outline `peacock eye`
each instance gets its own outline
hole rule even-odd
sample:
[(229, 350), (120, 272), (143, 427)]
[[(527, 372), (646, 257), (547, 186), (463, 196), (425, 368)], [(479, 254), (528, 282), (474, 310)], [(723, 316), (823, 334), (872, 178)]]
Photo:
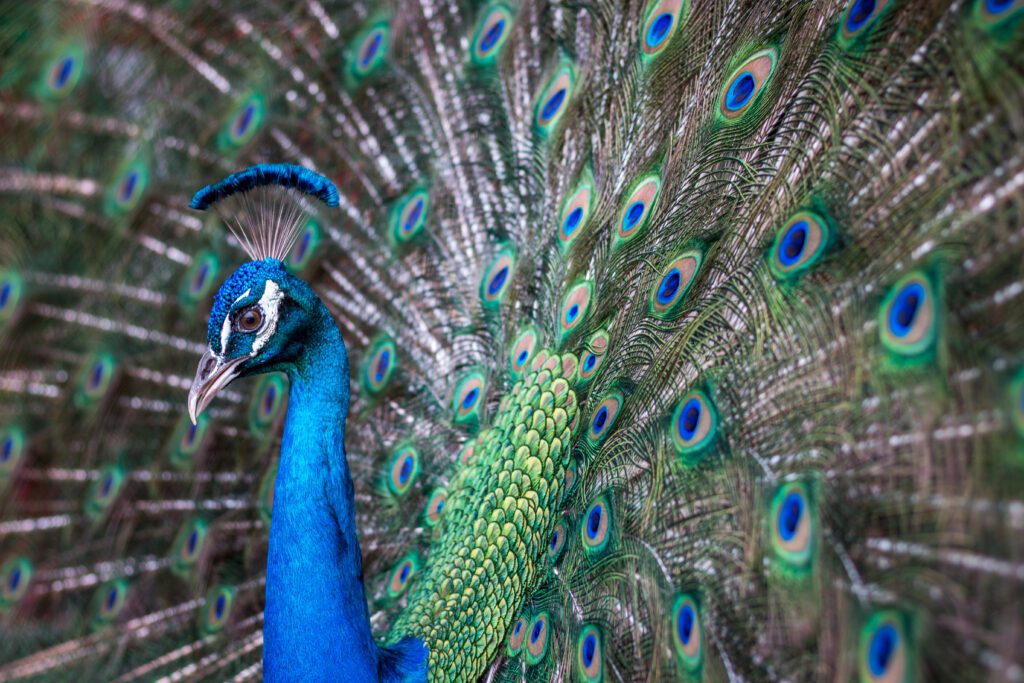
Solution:
[(239, 330), (246, 332), (252, 332), (258, 329), (262, 325), (263, 319), (263, 313), (258, 307), (252, 306), (241, 311), (236, 318), (236, 325)]

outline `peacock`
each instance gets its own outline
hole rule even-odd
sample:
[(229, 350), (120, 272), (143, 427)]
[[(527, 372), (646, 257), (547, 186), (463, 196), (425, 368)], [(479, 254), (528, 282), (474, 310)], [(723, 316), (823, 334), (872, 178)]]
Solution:
[(43, 0), (3, 3), (0, 30), (0, 681), (579, 681), (586, 683), (677, 681), (1021, 681), (1024, 662), (1024, 0)]

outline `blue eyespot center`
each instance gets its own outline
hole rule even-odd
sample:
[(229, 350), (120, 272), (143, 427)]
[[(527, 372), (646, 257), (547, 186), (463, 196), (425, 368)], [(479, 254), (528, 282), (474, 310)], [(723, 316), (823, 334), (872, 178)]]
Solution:
[(596, 653), (597, 643), (596, 636), (593, 634), (588, 634), (584, 640), (582, 648), (582, 661), (585, 667), (590, 668)]
[(596, 355), (589, 352), (584, 362), (584, 370), (589, 371), (596, 365), (597, 359)]
[(553, 532), (550, 542), (550, 546), (551, 550), (555, 550), (558, 547), (559, 533), (557, 530)]
[(561, 88), (552, 94), (546, 102), (542, 110), (541, 115), (542, 119), (546, 121), (552, 118), (558, 112), (564, 101), (566, 96), (566, 88)]
[(890, 332), (897, 337), (904, 337), (911, 331), (921, 305), (925, 298), (924, 286), (917, 282), (913, 282), (908, 284), (900, 291), (891, 307), (889, 315), (889, 322)]
[(516, 623), (514, 630), (514, 635), (518, 636), (520, 633), (522, 629), (523, 622), (521, 620)]
[(100, 493), (100, 498), (106, 498), (109, 494), (112, 488), (113, 484), (113, 477), (111, 474), (107, 474), (101, 482)]
[(14, 448), (13, 439), (9, 436), (4, 439), (2, 450), (0, 448), (0, 461), (7, 462), (10, 458)]
[(109, 593), (106, 602), (106, 608), (108, 611), (112, 610), (116, 603), (117, 598), (118, 594), (117, 588), (113, 588)]
[(899, 635), (892, 624), (884, 624), (873, 635), (870, 642), (868, 656), (868, 664), (872, 675), (878, 677), (885, 674), (899, 645)]
[(306, 231), (303, 235), (296, 250), (294, 259), (299, 262), (304, 258), (312, 240), (312, 234), (310, 231)]
[(593, 507), (588, 517), (587, 528), (588, 537), (592, 539), (596, 538), (601, 525), (602, 517), (602, 509), (600, 505)]
[(702, 407), (699, 399), (695, 398), (691, 398), (685, 405), (680, 414), (679, 421), (679, 431), (684, 440), (689, 440), (694, 437), (701, 417)]
[(479, 395), (479, 388), (474, 387), (465, 395), (462, 402), (462, 406), (464, 409), (468, 409), (472, 407), (475, 403)]
[(8, 282), (4, 282), (3, 286), (0, 289), (0, 309), (5, 308), (9, 298), (12, 290), (12, 285)]
[(528, 350), (522, 350), (517, 357), (517, 364), (522, 365), (527, 362), (528, 356)]
[(608, 417), (608, 411), (607, 407), (601, 407), (595, 416), (593, 424), (594, 432), (598, 434), (602, 431), (606, 424)]
[(1005, 11), (1013, 5), (1014, 0), (986, 0), (986, 8), (990, 13), (995, 14), (1001, 13)]
[(419, 220), (422, 215), (424, 206), (423, 199), (417, 200), (404, 225), (405, 232), (411, 231)]
[(870, 19), (874, 12), (876, 7), (876, 0), (855, 0), (854, 4), (850, 8), (846, 23), (847, 31), (854, 32), (860, 29)]
[(645, 209), (645, 204), (641, 201), (636, 201), (628, 208), (623, 218), (622, 226), (624, 233), (634, 228), (639, 222), (643, 216)]
[(57, 88), (63, 88), (68, 82), (74, 69), (75, 63), (74, 57), (69, 57), (64, 58), (60, 63), (56, 72), (56, 77), (54, 83)]
[(563, 228), (564, 235), (571, 235), (581, 223), (583, 215), (583, 209), (580, 207), (575, 207), (567, 216)]
[(403, 584), (407, 580), (410, 573), (410, 566), (408, 563), (403, 566), (401, 570), (399, 579)]
[(226, 597), (222, 594), (217, 597), (215, 604), (215, 618), (218, 620), (222, 618), (225, 610), (226, 604)]
[(804, 501), (802, 495), (797, 492), (791, 492), (786, 496), (781, 505), (778, 518), (778, 529), (780, 537), (787, 542), (792, 540), (795, 536), (804, 512)]
[(673, 18), (672, 14), (666, 12), (658, 16), (651, 24), (648, 30), (647, 37), (648, 46), (654, 48), (661, 44), (668, 34), (673, 23)]
[(579, 313), (579, 307), (577, 304), (573, 304), (568, 310), (566, 316), (566, 320), (570, 323), (574, 321), (577, 317)]
[(91, 376), (89, 388), (94, 389), (100, 385), (104, 375), (104, 367), (102, 363), (98, 363), (94, 368)]
[(779, 258), (781, 263), (785, 266), (791, 266), (798, 262), (806, 244), (808, 225), (805, 221), (799, 221), (789, 228), (782, 240), (779, 247)]
[(376, 365), (374, 379), (378, 382), (382, 381), (389, 365), (390, 355), (389, 351), (383, 350), (379, 357)]
[(268, 386), (268, 387), (264, 396), (263, 405), (263, 411), (265, 414), (269, 414), (273, 408), (276, 396), (276, 390), (273, 384)]
[(382, 41), (383, 37), (380, 32), (376, 32), (371, 38), (369, 44), (364, 49), (360, 62), (361, 66), (365, 67), (369, 65), (377, 53)]
[(243, 136), (247, 131), (254, 117), (256, 108), (254, 104), (248, 104), (245, 108), (236, 122), (235, 129), (235, 136), (238, 137)]
[(531, 634), (531, 642), (536, 643), (540, 636), (543, 630), (543, 622), (539, 621), (535, 623), (535, 624)]
[(120, 193), (120, 199), (122, 202), (126, 202), (131, 199), (139, 178), (138, 172), (133, 171), (123, 180)]
[(688, 645), (693, 634), (695, 619), (695, 613), (692, 605), (686, 604), (680, 609), (677, 622), (677, 629), (680, 640), (684, 645)]
[(445, 505), (445, 501), (446, 500), (442, 499), (437, 502), (435, 509), (435, 513), (440, 514), (441, 513)]
[(195, 552), (198, 542), (198, 531), (192, 531), (189, 536), (187, 542), (187, 551), (189, 555), (193, 554)]
[(725, 105), (729, 110), (734, 111), (740, 109), (750, 101), (756, 86), (756, 81), (753, 75), (748, 72), (744, 72), (734, 79), (727, 92)]
[(497, 43), (503, 33), (505, 26), (505, 19), (499, 19), (486, 31), (480, 43), (479, 48), (480, 52), (487, 52)]
[(13, 592), (17, 590), (21, 580), (21, 569), (16, 567), (12, 571), (8, 581), (8, 588), (9, 592)]
[(402, 485), (406, 483), (411, 475), (413, 467), (413, 459), (409, 454), (404, 459), (401, 466), (399, 474), (399, 481)]
[(678, 291), (681, 281), (681, 275), (678, 269), (673, 268), (663, 279), (659, 287), (657, 298), (659, 304), (669, 304)]
[(506, 280), (508, 275), (508, 267), (504, 266), (493, 276), (488, 286), (488, 294), (492, 296), (496, 295), (500, 291)]

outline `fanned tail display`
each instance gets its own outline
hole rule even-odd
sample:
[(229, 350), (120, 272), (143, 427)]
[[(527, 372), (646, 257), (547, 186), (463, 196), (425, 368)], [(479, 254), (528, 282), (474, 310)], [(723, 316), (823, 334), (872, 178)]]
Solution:
[(344, 337), (350, 378), (344, 438), (368, 613), (383, 679), (429, 681), (1021, 681), (1024, 666), (1024, 0), (820, 0), (260, 0), (49, 0), (5, 4), (0, 36), (0, 680), (243, 681), (262, 678), (269, 533), (290, 383), (283, 373), (232, 382), (205, 411), (187, 400), (217, 287), (240, 266), (310, 283)]

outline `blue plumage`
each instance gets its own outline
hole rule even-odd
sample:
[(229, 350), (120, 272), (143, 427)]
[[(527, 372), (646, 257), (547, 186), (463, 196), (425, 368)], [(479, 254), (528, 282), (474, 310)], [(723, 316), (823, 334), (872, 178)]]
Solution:
[(217, 183), (203, 187), (191, 198), (190, 207), (197, 210), (206, 210), (216, 203), (233, 195), (260, 187), (274, 185), (286, 188), (293, 188), (318, 199), (328, 206), (338, 206), (339, 198), (337, 189), (333, 183), (325, 177), (299, 165), (284, 163), (267, 163), (254, 165), (230, 175)]

